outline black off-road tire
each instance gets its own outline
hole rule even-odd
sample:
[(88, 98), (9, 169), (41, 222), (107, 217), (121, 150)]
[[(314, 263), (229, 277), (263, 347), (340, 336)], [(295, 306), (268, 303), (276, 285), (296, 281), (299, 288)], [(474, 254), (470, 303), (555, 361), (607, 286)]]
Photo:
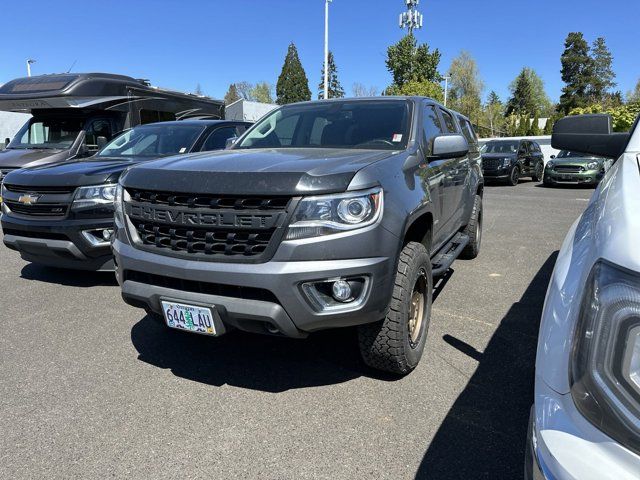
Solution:
[(518, 184), (520, 176), (520, 169), (518, 166), (514, 166), (510, 173), (510, 175), (507, 181), (509, 185), (514, 186)]
[(532, 180), (535, 182), (539, 182), (543, 180), (544, 174), (544, 166), (543, 162), (539, 162), (536, 166), (534, 172), (532, 176)]
[[(389, 311), (384, 320), (375, 323), (362, 325), (358, 328), (359, 346), (363, 360), (369, 366), (375, 369), (400, 375), (406, 375), (416, 367), (422, 356), (426, 341), (430, 319), (433, 285), (430, 256), (426, 248), (420, 243), (410, 242), (402, 250), (399, 259)], [(409, 323), (412, 301), (415, 291), (423, 291), (422, 296), (424, 301), (420, 325), (412, 342)], [(420, 290), (415, 289), (420, 285)]]
[(554, 183), (548, 179), (549, 178), (545, 175), (543, 178), (543, 185), (546, 187), (553, 187), (554, 185)]
[(483, 220), (482, 203), (482, 198), (479, 194), (475, 196), (472, 214), (469, 223), (465, 228), (464, 233), (468, 235), (470, 241), (460, 254), (460, 258), (465, 259), (473, 259), (477, 257), (479, 253), (481, 245)]

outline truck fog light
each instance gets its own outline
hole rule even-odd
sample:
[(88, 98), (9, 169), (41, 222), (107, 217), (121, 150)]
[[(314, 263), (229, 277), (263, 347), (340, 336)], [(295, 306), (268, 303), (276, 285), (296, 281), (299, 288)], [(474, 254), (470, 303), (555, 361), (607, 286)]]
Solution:
[(109, 241), (111, 238), (114, 232), (114, 230), (112, 229), (104, 229), (102, 233), (102, 236), (105, 241)]
[(347, 281), (341, 280), (337, 280), (332, 285), (332, 294), (335, 299), (341, 302), (346, 302), (352, 298), (352, 292), (351, 287)]

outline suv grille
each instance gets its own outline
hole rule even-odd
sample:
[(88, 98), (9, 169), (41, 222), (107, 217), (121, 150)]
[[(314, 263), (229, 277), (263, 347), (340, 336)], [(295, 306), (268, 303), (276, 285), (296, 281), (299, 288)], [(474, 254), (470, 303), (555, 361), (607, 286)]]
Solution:
[(33, 204), (29, 205), (7, 200), (5, 198), (4, 202), (11, 212), (21, 215), (31, 216), (52, 217), (63, 217), (66, 215), (68, 206), (64, 204)]
[(126, 213), (135, 231), (136, 243), (141, 247), (155, 252), (191, 258), (196, 257), (221, 261), (266, 261), (267, 255), (275, 250), (283, 232), (291, 197), (275, 196), (230, 196), (202, 195), (127, 189), (131, 200), (126, 203)]
[(494, 158), (483, 158), (482, 161), (483, 168), (489, 170), (494, 170), (498, 169), (501, 165), (503, 161), (502, 159)]

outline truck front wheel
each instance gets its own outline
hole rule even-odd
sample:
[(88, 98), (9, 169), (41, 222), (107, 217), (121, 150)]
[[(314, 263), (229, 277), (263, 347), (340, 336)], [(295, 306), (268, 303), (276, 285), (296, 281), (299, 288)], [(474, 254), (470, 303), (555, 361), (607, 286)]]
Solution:
[(392, 297), (389, 310), (384, 320), (374, 323), (360, 326), (358, 332), (361, 355), (366, 364), (375, 369), (401, 375), (407, 374), (415, 368), (423, 354), (430, 320), (433, 286), (430, 257), (425, 246), (416, 242), (410, 242), (402, 249), (398, 263)]

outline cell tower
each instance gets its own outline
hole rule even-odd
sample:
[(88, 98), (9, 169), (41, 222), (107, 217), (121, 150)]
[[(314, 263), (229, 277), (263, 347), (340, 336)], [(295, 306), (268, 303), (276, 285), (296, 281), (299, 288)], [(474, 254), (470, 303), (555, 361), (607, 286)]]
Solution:
[(401, 29), (407, 28), (410, 34), (412, 33), (414, 29), (418, 29), (422, 28), (423, 24), (423, 15), (417, 11), (417, 7), (419, 3), (419, 0), (405, 0), (407, 11), (400, 14), (399, 17), (399, 25)]

